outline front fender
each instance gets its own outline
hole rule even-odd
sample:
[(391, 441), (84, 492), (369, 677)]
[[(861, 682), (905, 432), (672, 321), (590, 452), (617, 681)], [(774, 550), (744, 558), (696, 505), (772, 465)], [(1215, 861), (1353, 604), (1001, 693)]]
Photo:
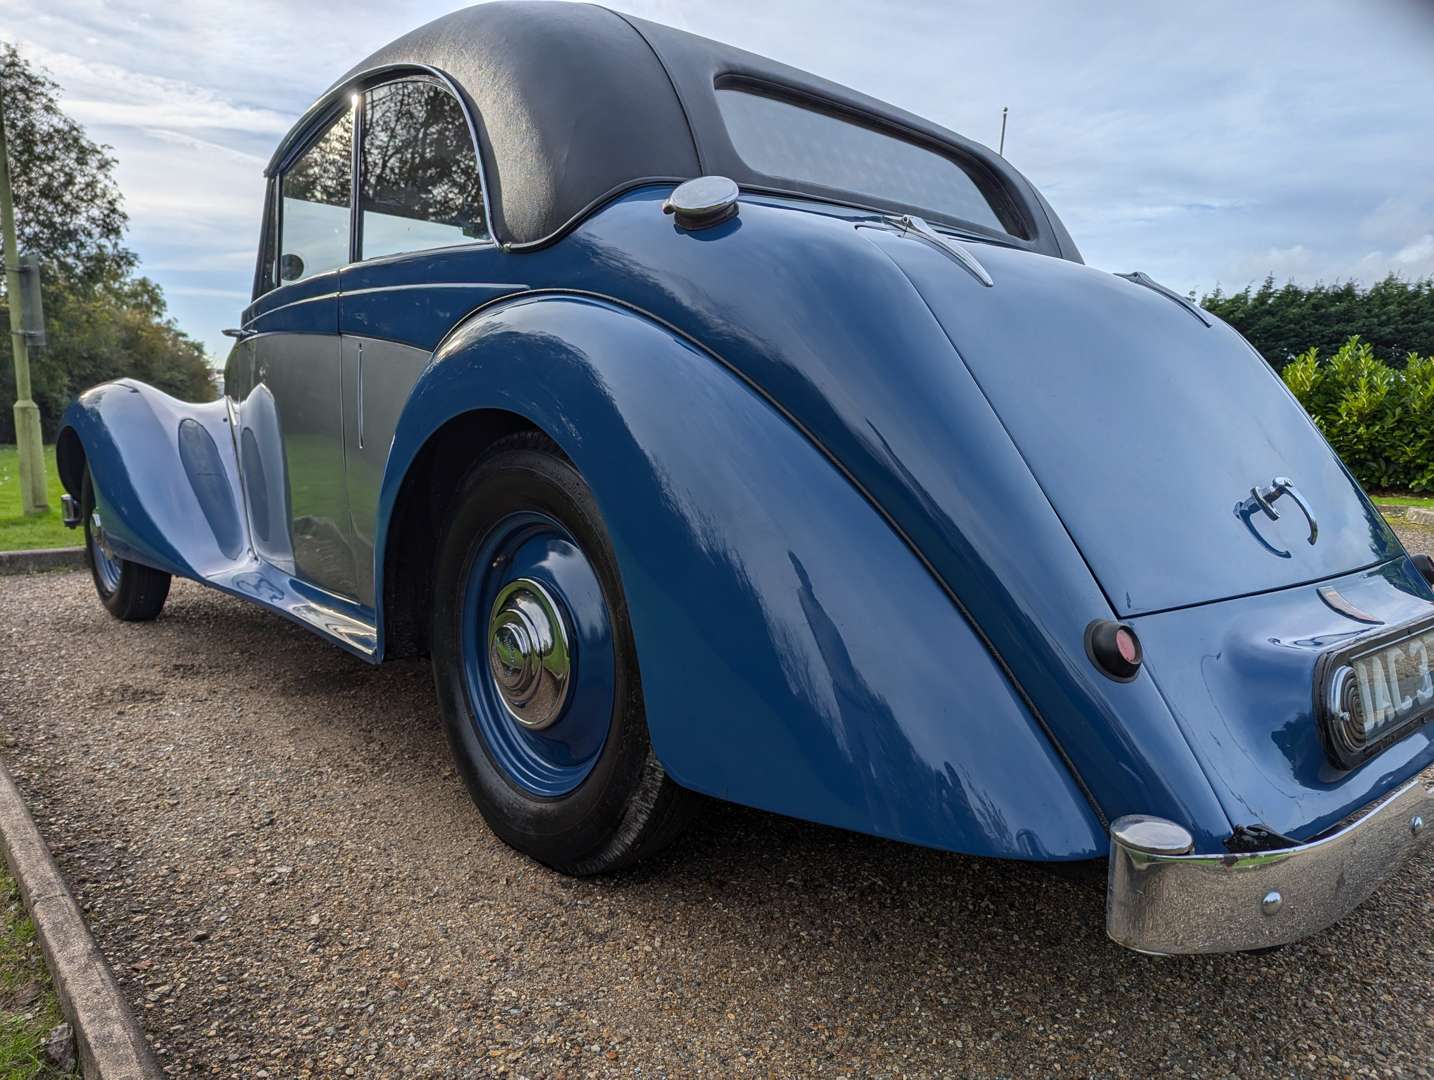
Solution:
[(227, 408), (223, 400), (202, 404), (185, 403), (141, 382), (123, 379), (87, 389), (63, 414), (60, 434), (70, 431), (78, 438), (91, 476), (96, 506), (104, 518), (107, 540), (119, 556), (186, 577), (203, 578), (233, 565), (245, 552), (247, 540)]
[(474, 317), (442, 346), (414, 388), (397, 427), (380, 495), (378, 568), (403, 479), (427, 440), (447, 422), (472, 410), (501, 410), (524, 417), (556, 440), (591, 485), (615, 548), (632, 621), (654, 750), (678, 783), (718, 797), (836, 826), (971, 854), (1042, 859), (1090, 858), (1107, 848), (1101, 824), (1053, 748), (972, 630), (920, 562), (860, 493), (794, 426), (737, 377), (670, 330), (627, 308), (580, 296), (541, 296), (505, 302)]

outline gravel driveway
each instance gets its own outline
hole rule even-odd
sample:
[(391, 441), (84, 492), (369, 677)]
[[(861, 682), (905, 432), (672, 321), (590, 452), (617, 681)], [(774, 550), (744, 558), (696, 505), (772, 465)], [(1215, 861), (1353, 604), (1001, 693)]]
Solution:
[[(1101, 886), (1059, 881), (1026, 866), (957, 858), (714, 803), (675, 849), (644, 868), (605, 880), (565, 880), (510, 851), (488, 833), (449, 763), (424, 662), (371, 668), (272, 615), (181, 581), (154, 625), (121, 625), (99, 607), (86, 574), (0, 578), (0, 722), (4, 754), (161, 1059), (176, 1076), (867, 1076), (1434, 1075), (1434, 862), (1409, 868), (1335, 930), (1271, 955), (1152, 960), (1119, 950), (1104, 938)], [(1430, 549), (1427, 532), (1413, 530), (1410, 545)]]

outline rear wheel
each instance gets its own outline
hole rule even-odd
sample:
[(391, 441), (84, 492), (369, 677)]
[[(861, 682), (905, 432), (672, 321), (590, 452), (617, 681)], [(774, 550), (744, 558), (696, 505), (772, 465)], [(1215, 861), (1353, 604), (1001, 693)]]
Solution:
[(473, 467), (462, 485), (440, 544), (435, 571), (431, 651), (438, 697), (457, 765), (488, 824), (503, 841), (550, 866), (575, 875), (620, 869), (661, 848), (679, 832), (693, 797), (670, 780), (651, 750), (632, 635), (615, 559), (592, 494), (574, 467), (542, 436), (526, 433), (505, 439)]
[(87, 470), (82, 483), (81, 507), (87, 559), (99, 598), (112, 615), (124, 621), (145, 621), (154, 619), (164, 606), (171, 584), (171, 575), (144, 565), (120, 558), (112, 552), (105, 534), (103, 518), (95, 505), (92, 481)]

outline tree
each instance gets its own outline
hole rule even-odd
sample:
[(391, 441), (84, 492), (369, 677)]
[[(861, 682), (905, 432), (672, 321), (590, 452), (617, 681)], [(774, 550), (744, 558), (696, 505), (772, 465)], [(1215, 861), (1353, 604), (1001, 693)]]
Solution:
[[(41, 257), (48, 347), (31, 353), (33, 392), (47, 437), (52, 437), (64, 408), (76, 393), (97, 382), (130, 374), (187, 400), (206, 400), (214, 395), (214, 378), (201, 345), (179, 330), (167, 313), (161, 289), (152, 281), (135, 275), (137, 256), (123, 244), (127, 218), (113, 174), (115, 162), (107, 147), (97, 144), (58, 106), (56, 82), (25, 60), (11, 44), (0, 45), (0, 79), (4, 85), (5, 119), (20, 248)], [(0, 307), (0, 443), (13, 442), (14, 377), (9, 328), (9, 297)]]
[(1311, 347), (1333, 356), (1351, 336), (1358, 336), (1381, 362), (1400, 368), (1409, 354), (1434, 355), (1434, 278), (1410, 282), (1391, 275), (1367, 289), (1352, 282), (1302, 287), (1289, 282), (1278, 288), (1270, 276), (1256, 289), (1248, 288), (1226, 296), (1218, 288), (1201, 299), (1201, 305), (1239, 329), (1277, 370)]

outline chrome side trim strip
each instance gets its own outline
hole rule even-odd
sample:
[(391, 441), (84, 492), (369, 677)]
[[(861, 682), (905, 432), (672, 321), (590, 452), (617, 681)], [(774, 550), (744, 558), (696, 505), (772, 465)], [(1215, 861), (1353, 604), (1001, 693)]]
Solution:
[[(522, 283), (498, 282), (426, 282), (383, 285), (344, 290), (341, 295), (344, 299), (381, 293), (420, 290), (426, 291), (449, 289), (515, 291), (526, 291), (532, 286)], [(492, 241), (485, 241), (480, 243), (429, 249), (419, 252), (404, 252), (400, 257), (406, 258), (418, 254), (445, 253), (476, 248), (494, 248)], [(381, 264), (382, 260), (378, 258), (361, 263), (364, 268)], [(354, 264), (344, 269), (355, 269), (359, 264)], [(397, 256), (391, 261), (397, 261)]]
[(1434, 766), (1405, 784), (1351, 824), (1322, 839), (1288, 848), (1250, 854), (1203, 855), (1155, 853), (1122, 841), (1124, 818), (1113, 823), (1108, 875), (1107, 932), (1115, 942), (1137, 951), (1159, 955), (1240, 951), (1291, 943), (1327, 928), (1358, 906), (1415, 852), (1429, 847), (1434, 829)]
[(360, 338), (356, 343), (356, 399), (355, 408), (357, 447), (361, 452), (364, 448), (365, 443), (364, 434), (365, 404), (364, 381), (364, 341)]

